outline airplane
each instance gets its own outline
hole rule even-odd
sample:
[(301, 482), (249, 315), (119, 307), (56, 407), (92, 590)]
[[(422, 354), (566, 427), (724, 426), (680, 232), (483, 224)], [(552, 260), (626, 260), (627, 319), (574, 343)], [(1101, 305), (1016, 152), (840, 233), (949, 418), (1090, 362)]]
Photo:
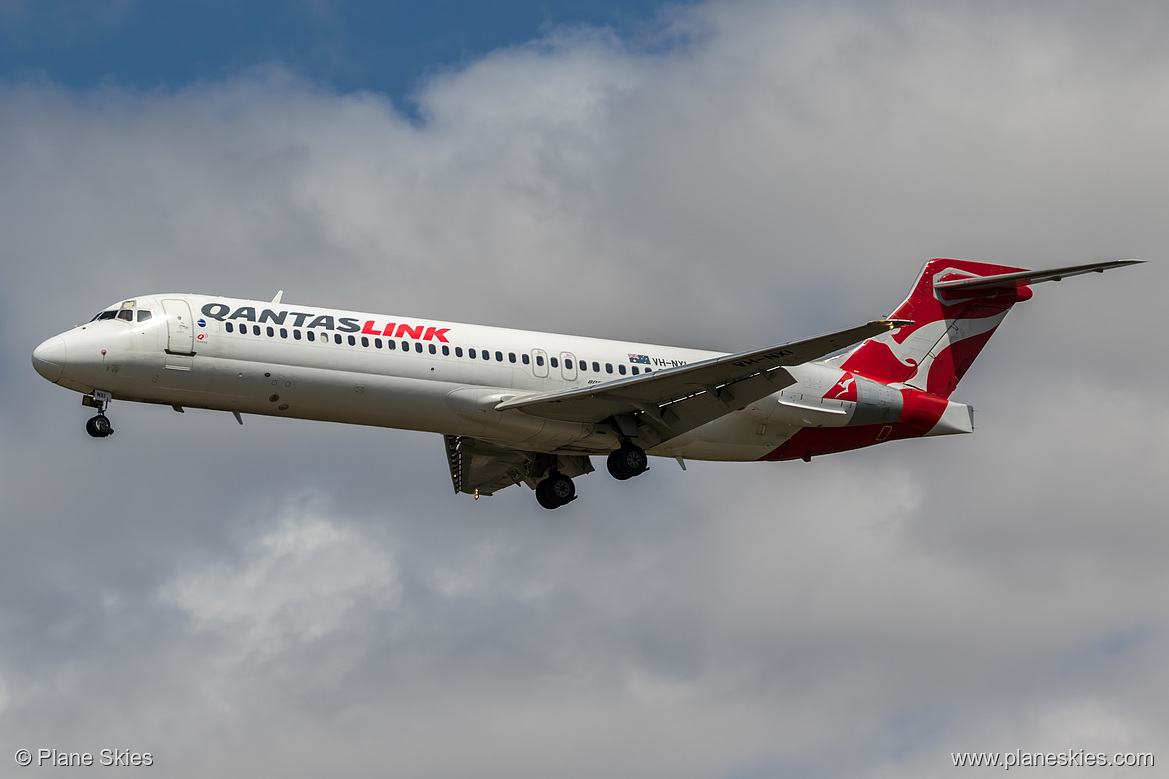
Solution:
[(47, 339), (32, 352), (33, 366), (45, 379), (83, 395), (81, 404), (97, 409), (85, 428), (96, 439), (114, 433), (106, 411), (114, 399), (231, 412), (242, 426), (245, 413), (436, 432), (442, 435), (454, 491), (481, 497), (515, 484), (527, 484), (542, 507), (553, 510), (576, 499), (575, 478), (593, 471), (591, 456), (604, 454), (611, 476), (624, 481), (648, 471), (648, 457), (721, 461), (809, 461), (814, 457), (902, 439), (973, 432), (973, 407), (948, 398), (1013, 304), (1031, 298), (1033, 284), (1136, 264), (1142, 260), (1119, 260), (1040, 270), (953, 259), (932, 259), (925, 264), (905, 301), (886, 318), (812, 338), (729, 354), (665, 346), (284, 304), (281, 290), (270, 302), (185, 293), (144, 295), (105, 308), (86, 324)]

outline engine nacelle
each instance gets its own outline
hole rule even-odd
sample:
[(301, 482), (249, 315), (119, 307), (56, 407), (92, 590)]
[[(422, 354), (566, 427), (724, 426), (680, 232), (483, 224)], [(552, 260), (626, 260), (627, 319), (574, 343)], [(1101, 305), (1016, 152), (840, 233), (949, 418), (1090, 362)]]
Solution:
[(853, 376), (856, 395), (853, 412), (847, 425), (852, 426), (887, 423), (897, 421), (901, 416), (904, 404), (902, 393), (898, 390), (875, 381), (858, 376)]

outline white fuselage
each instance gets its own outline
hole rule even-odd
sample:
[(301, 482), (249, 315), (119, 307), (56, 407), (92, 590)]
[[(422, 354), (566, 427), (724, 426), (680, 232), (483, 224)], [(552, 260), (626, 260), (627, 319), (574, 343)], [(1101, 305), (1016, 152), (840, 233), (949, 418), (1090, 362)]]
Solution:
[[(681, 348), (191, 294), (146, 295), (107, 310), (118, 313), (70, 330), (38, 348), (38, 370), (55, 382), (79, 392), (106, 391), (116, 399), (190, 407), (436, 432), (470, 437), (532, 451), (590, 454), (609, 452), (618, 446), (618, 434), (611, 426), (545, 419), (516, 410), (497, 412), (493, 406), (512, 397), (586, 386), (717, 357), (719, 353)], [(822, 397), (845, 373), (824, 363), (810, 363), (788, 369), (798, 383), (649, 450), (652, 455), (717, 460), (754, 460), (762, 458), (804, 427), (844, 427), (853, 418), (856, 403)]]

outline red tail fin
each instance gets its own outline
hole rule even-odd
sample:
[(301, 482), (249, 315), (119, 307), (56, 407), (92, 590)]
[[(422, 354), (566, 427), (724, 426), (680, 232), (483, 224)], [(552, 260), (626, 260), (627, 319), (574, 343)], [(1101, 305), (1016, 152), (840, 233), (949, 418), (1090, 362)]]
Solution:
[(949, 396), (1013, 304), (1031, 297), (1031, 290), (1025, 286), (965, 291), (935, 289), (934, 284), (944, 280), (1005, 274), (1025, 269), (953, 259), (933, 259), (926, 263), (907, 299), (890, 315), (890, 319), (913, 320), (914, 324), (867, 340), (851, 354), (841, 366), (845, 370), (886, 383), (901, 382), (941, 397)]

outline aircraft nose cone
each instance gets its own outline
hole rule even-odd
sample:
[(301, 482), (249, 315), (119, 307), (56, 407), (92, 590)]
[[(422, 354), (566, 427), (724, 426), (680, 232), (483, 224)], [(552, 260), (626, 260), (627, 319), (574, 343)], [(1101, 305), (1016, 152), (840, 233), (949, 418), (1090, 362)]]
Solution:
[(64, 339), (59, 336), (55, 336), (40, 344), (34, 351), (32, 357), (32, 362), (36, 371), (45, 378), (55, 383), (61, 378), (64, 369), (66, 356), (66, 345)]

